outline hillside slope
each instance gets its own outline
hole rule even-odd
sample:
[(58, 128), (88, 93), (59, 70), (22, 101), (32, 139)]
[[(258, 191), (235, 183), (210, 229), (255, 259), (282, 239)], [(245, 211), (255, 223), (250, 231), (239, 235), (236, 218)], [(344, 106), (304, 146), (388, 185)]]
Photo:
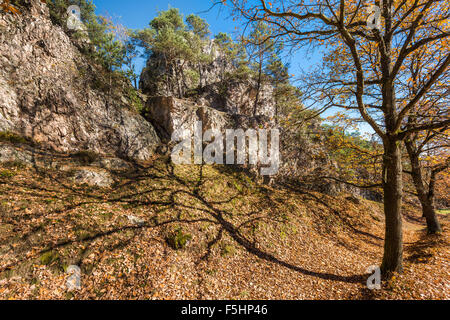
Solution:
[[(71, 169), (65, 172), (24, 167), (18, 163), (6, 163), (0, 169), (0, 299), (255, 299), (365, 299), (369, 298), (432, 299), (450, 299), (448, 230), (442, 237), (427, 238), (419, 214), (412, 208), (405, 208), (406, 271), (384, 283), (382, 292), (366, 290), (367, 268), (381, 261), (383, 241), (383, 216), (380, 204), (344, 196), (332, 197), (291, 186), (273, 188), (256, 184), (245, 172), (222, 166), (174, 166), (165, 158), (155, 158), (145, 165), (127, 170), (111, 172), (116, 183), (107, 189), (77, 185), (69, 178)], [(68, 276), (64, 271), (72, 264), (80, 266), (82, 271), (82, 289), (69, 294), (65, 285)], [(444, 225), (448, 226), (448, 218), (442, 217)]]

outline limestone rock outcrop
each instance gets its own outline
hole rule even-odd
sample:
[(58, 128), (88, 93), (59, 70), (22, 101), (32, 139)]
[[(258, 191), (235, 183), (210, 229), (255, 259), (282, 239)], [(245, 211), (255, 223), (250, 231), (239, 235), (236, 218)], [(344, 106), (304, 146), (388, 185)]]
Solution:
[[(275, 117), (275, 101), (273, 95), (273, 88), (268, 82), (263, 82), (258, 86), (257, 81), (249, 76), (245, 79), (229, 76), (234, 72), (234, 67), (211, 41), (205, 50), (210, 52), (212, 61), (200, 66), (192, 66), (188, 63), (179, 60), (176, 67), (167, 67), (162, 59), (156, 55), (150, 57), (145, 68), (141, 74), (140, 87), (143, 92), (150, 97), (147, 102), (145, 110), (146, 119), (151, 122), (163, 140), (168, 141), (175, 130), (193, 130), (193, 126), (196, 121), (203, 121), (203, 130), (211, 129), (240, 128), (245, 130), (251, 128), (276, 128)], [(189, 71), (197, 72), (200, 68), (200, 81), (193, 83), (185, 80)], [(182, 70), (181, 76), (174, 70)]]
[(94, 75), (99, 67), (91, 64), (80, 52), (63, 30), (51, 22), (47, 6), (39, 0), (24, 0), (25, 5), (21, 15), (13, 15), (0, 12), (0, 131), (10, 131), (31, 139), (56, 151), (63, 152), (73, 152), (85, 150), (143, 161), (150, 158), (160, 141), (153, 127), (136, 112), (131, 110), (127, 97), (113, 98), (106, 93), (94, 88), (92, 84), (86, 80), (86, 73)]

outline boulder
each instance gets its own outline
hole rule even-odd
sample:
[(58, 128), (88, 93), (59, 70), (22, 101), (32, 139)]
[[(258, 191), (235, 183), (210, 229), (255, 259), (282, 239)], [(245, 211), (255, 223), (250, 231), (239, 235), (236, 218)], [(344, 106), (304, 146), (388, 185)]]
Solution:
[(94, 186), (103, 188), (107, 188), (111, 186), (114, 182), (111, 176), (106, 170), (87, 168), (82, 168), (84, 169), (76, 170), (72, 178), (75, 183), (81, 185), (85, 184), (90, 186)]
[(157, 97), (151, 99), (147, 102), (146, 115), (147, 119), (151, 122), (158, 131), (161, 138), (165, 141), (169, 141), (176, 130), (181, 130), (190, 136), (193, 131), (195, 122), (199, 121), (203, 121), (203, 132), (209, 129), (218, 128), (216, 129), (225, 128), (230, 118), (223, 112), (204, 105), (198, 105), (188, 100), (171, 97)]

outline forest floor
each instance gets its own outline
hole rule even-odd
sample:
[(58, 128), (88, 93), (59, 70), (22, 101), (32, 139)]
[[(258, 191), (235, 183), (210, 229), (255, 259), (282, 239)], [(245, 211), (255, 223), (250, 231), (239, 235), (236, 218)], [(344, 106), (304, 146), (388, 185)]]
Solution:
[[(291, 186), (273, 187), (258, 185), (244, 173), (220, 166), (172, 166), (167, 160), (159, 158), (143, 167), (114, 174), (115, 184), (107, 189), (75, 185), (65, 172), (24, 167), (16, 164), (0, 165), (0, 299), (450, 299), (449, 215), (443, 214), (440, 218), (446, 231), (441, 236), (427, 236), (423, 219), (417, 209), (405, 206), (404, 213), (404, 273), (382, 281), (382, 290), (367, 290), (368, 268), (382, 261), (384, 226), (381, 204), (345, 196), (333, 197)], [(78, 265), (81, 269), (81, 290), (69, 292), (66, 285), (68, 265)]]

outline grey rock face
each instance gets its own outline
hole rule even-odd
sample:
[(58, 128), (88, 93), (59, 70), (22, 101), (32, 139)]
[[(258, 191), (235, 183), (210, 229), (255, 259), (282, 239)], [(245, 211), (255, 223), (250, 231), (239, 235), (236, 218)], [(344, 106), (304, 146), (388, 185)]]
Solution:
[(239, 115), (248, 117), (261, 116), (265, 117), (271, 120), (275, 117), (275, 101), (273, 97), (273, 87), (267, 83), (262, 82), (258, 98), (258, 102), (256, 105), (257, 85), (254, 80), (248, 79), (247, 80), (237, 81), (235, 80), (209, 84), (199, 90), (199, 94), (194, 98), (198, 104), (203, 104), (231, 115)]
[[(56, 169), (62, 171), (71, 171), (87, 164), (81, 162), (75, 157), (60, 153), (50, 152), (34, 147), (23, 145), (18, 146), (7, 143), (0, 143), (0, 164), (9, 163), (20, 163), (26, 166), (31, 166), (46, 169)], [(132, 164), (119, 158), (112, 158), (100, 158), (96, 161), (90, 164), (89, 167), (100, 170), (104, 169), (105, 170), (115, 172), (124, 171), (132, 169)]]
[(27, 165), (33, 165), (34, 161), (33, 153), (22, 150), (17, 149), (10, 145), (6, 144), (0, 144), (0, 163), (13, 162), (19, 162), (23, 163)]
[(127, 217), (130, 222), (134, 225), (141, 226), (145, 225), (146, 221), (143, 219), (132, 215), (128, 215)]
[(74, 152), (82, 150), (91, 150), (95, 152), (140, 160), (146, 160), (150, 158), (160, 141), (152, 126), (139, 115), (127, 109), (128, 105), (119, 99), (111, 101), (110, 95), (93, 89), (84, 78), (84, 72), (94, 73), (98, 71), (82, 55), (61, 28), (54, 25), (50, 20), (47, 6), (38, 0), (28, 0), (28, 8), (19, 16), (0, 13), (0, 131), (8, 130), (30, 138), (58, 152)]
[[(221, 82), (225, 79), (225, 74), (234, 71), (233, 67), (227, 60), (224, 54), (220, 52), (220, 49), (214, 43), (212, 39), (203, 49), (203, 53), (211, 56), (212, 61), (201, 65), (194, 65), (190, 62), (181, 60), (177, 61), (176, 65), (167, 65), (163, 56), (152, 55), (148, 60), (147, 64), (142, 72), (139, 85), (143, 92), (152, 97), (163, 96), (174, 96), (180, 98), (180, 85), (181, 87), (182, 95), (192, 89), (200, 87), (204, 87), (210, 84)], [(195, 72), (198, 76), (195, 82), (189, 75)]]
[(147, 104), (147, 116), (149, 121), (151, 121), (160, 134), (164, 141), (168, 141), (176, 130), (181, 130), (188, 133), (192, 131), (196, 122), (201, 120), (203, 123), (203, 132), (209, 129), (217, 128), (218, 129), (225, 128), (231, 118), (225, 113), (210, 107), (193, 103), (192, 101), (170, 97), (157, 97), (149, 100)]
[(86, 184), (90, 186), (94, 186), (104, 188), (110, 187), (114, 182), (114, 181), (110, 175), (106, 170), (96, 169), (95, 170), (86, 168), (76, 171), (73, 177), (74, 182), (81, 185)]
[(91, 164), (91, 166), (94, 166), (103, 168), (107, 170), (118, 171), (127, 170), (131, 169), (131, 165), (127, 162), (121, 159), (117, 158), (104, 158), (106, 159), (101, 159)]

